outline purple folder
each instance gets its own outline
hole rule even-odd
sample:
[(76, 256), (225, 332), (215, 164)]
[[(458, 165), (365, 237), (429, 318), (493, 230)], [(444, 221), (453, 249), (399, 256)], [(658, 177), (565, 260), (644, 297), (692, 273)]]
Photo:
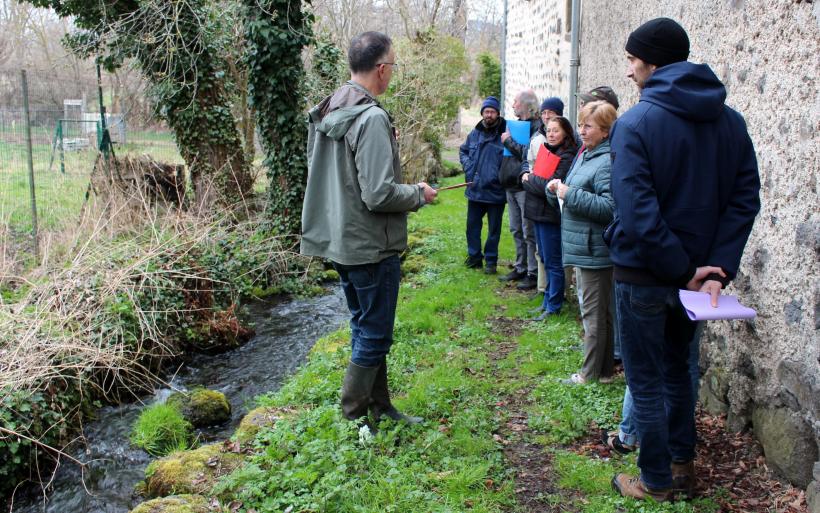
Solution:
[(697, 292), (685, 290), (679, 290), (679, 296), (682, 304), (689, 318), (694, 321), (708, 320), (751, 319), (756, 316), (756, 312), (753, 308), (746, 307), (740, 304), (736, 296), (728, 295), (720, 295), (718, 298), (718, 307), (712, 307), (710, 294), (703, 292)]
[[(519, 144), (528, 145), (530, 140), (530, 121), (507, 120), (506, 125), (513, 140)], [(503, 152), (503, 156), (510, 156), (513, 154), (504, 146)]]

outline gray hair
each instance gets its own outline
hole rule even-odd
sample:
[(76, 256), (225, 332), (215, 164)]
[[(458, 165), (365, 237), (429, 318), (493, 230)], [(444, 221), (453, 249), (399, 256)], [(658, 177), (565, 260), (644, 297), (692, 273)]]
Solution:
[(532, 89), (527, 89), (520, 92), (518, 96), (519, 101), (525, 109), (526, 113), (529, 114), (528, 119), (534, 119), (539, 117), (540, 111), (539, 99)]

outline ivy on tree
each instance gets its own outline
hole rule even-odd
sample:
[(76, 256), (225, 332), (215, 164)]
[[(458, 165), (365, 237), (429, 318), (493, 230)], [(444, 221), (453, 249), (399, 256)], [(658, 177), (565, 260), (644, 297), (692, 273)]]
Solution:
[(248, 10), (246, 24), (247, 63), (249, 71), (248, 90), (252, 106), (256, 113), (258, 132), (265, 154), (264, 162), (269, 180), (269, 211), (273, 227), (281, 233), (298, 233), (307, 172), (306, 143), (307, 131), (304, 111), (306, 75), (301, 56), (303, 48), (312, 42), (312, 15), (302, 9), (302, 0), (244, 0)]

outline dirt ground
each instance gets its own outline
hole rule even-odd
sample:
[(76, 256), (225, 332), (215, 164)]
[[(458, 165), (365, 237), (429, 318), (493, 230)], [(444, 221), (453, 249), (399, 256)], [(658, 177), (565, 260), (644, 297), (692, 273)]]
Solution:
[[(696, 496), (710, 498), (719, 504), (722, 512), (743, 513), (808, 513), (805, 492), (778, 481), (766, 464), (762, 449), (749, 433), (732, 433), (726, 429), (724, 417), (710, 415), (699, 407), (696, 416), (698, 443), (696, 465), (698, 472)], [(556, 483), (556, 476), (549, 452), (537, 442), (527, 423), (527, 411), (531, 404), (530, 389), (523, 389), (499, 402), (498, 407), (504, 411), (504, 422), (495, 439), (504, 446), (505, 456), (515, 472), (515, 494), (522, 509), (531, 513), (553, 513), (574, 511), (568, 506), (583, 498), (580, 492), (559, 488)], [(515, 339), (521, 334), (520, 322), (515, 319), (499, 317), (493, 319), (494, 331), (506, 335), (501, 339), (509, 341), (497, 345), (490, 357), (495, 361), (504, 360), (516, 347)], [(591, 426), (587, 437), (563, 448), (591, 458), (609, 458), (613, 456), (610, 451), (601, 441), (598, 429)], [(546, 496), (561, 497), (560, 501), (543, 501)]]

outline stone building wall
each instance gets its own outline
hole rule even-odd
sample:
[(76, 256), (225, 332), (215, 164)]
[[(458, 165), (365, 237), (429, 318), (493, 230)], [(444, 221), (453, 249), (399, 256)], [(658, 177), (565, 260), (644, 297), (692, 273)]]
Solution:
[(515, 95), (523, 89), (532, 88), (536, 93), (540, 101), (549, 96), (558, 96), (568, 106), (568, 76), (570, 53), (569, 1), (565, 0), (544, 0), (528, 1), (514, 1), (509, 3), (506, 44), (505, 97), (504, 102), (505, 116), (514, 119), (512, 105)]
[[(768, 463), (795, 484), (808, 488), (814, 511), (820, 511), (820, 336), (820, 201), (817, 194), (820, 177), (820, 93), (817, 88), (820, 65), (820, 2), (793, 0), (582, 0), (580, 91), (610, 84), (621, 99), (621, 113), (638, 101), (638, 90), (625, 76), (626, 64), (623, 48), (629, 32), (652, 17), (669, 16), (680, 22), (689, 34), (692, 49), (690, 61), (708, 63), (728, 89), (727, 104), (743, 113), (756, 148), (762, 184), (762, 206), (742, 261), (740, 273), (728, 291), (759, 312), (753, 322), (730, 321), (710, 323), (702, 343), (701, 367), (704, 372), (700, 399), (710, 410), (727, 412), (731, 428), (752, 428), (764, 447)], [(548, 1), (511, 0), (510, 12), (522, 6), (536, 10), (535, 4), (551, 5)], [(543, 71), (542, 80), (560, 73), (556, 70)], [(515, 69), (520, 63), (510, 62), (507, 69)]]

